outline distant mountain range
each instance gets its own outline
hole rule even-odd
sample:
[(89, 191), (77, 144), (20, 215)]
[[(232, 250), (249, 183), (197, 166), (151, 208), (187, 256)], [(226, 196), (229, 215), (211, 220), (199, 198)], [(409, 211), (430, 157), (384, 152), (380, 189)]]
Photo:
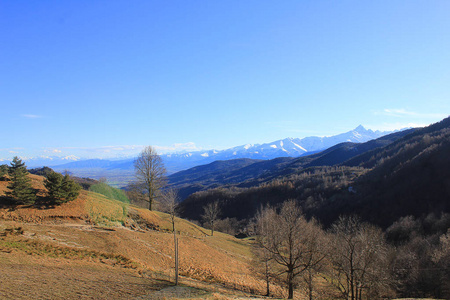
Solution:
[[(353, 130), (333, 136), (325, 137), (288, 138), (264, 144), (249, 144), (235, 147), (223, 150), (211, 150), (197, 151), (185, 153), (167, 154), (161, 155), (169, 175), (184, 170), (197, 166), (208, 164), (215, 161), (237, 159), (243, 158), (257, 160), (268, 160), (280, 157), (298, 157), (313, 154), (343, 142), (362, 143), (375, 139), (390, 133), (390, 132), (373, 131), (366, 129), (360, 125)], [(133, 179), (134, 168), (133, 163), (135, 158), (99, 159), (84, 159), (71, 155), (66, 157), (52, 156), (44, 156), (32, 158), (23, 158), (29, 168), (48, 166), (59, 172), (65, 171), (69, 171), (77, 176), (86, 177), (97, 179), (103, 177), (107, 178), (110, 183), (120, 187), (125, 186), (129, 180)]]
[[(219, 160), (226, 160), (244, 158), (262, 160), (273, 159), (279, 157), (297, 157), (312, 154), (328, 148), (343, 142), (362, 143), (391, 133), (369, 130), (360, 125), (351, 131), (333, 136), (325, 137), (288, 138), (264, 144), (250, 144), (239, 146), (224, 150), (216, 150), (198, 151), (186, 153), (169, 154), (161, 155), (169, 175), (195, 166), (207, 164)], [(95, 159), (81, 160), (73, 156), (72, 161), (66, 160), (67, 163), (57, 164), (58, 160), (53, 159), (45, 161), (41, 160), (39, 166), (47, 165), (58, 171), (68, 170), (78, 176), (90, 177), (95, 178), (105, 177), (111, 182), (125, 181), (131, 179), (134, 168), (133, 163), (135, 158), (130, 158), (117, 160), (103, 159)], [(37, 166), (35, 161), (31, 160), (26, 162), (30, 166)], [(116, 178), (120, 172), (120, 179), (110, 180), (110, 178)]]
[(169, 185), (179, 191), (181, 199), (183, 199), (195, 192), (222, 186), (234, 185), (237, 187), (250, 187), (259, 185), (263, 182), (267, 182), (279, 177), (287, 176), (306, 168), (320, 166), (333, 166), (344, 162), (352, 158), (377, 148), (386, 146), (400, 138), (416, 130), (415, 128), (386, 135), (379, 138), (363, 143), (343, 142), (316, 153), (299, 157), (283, 157), (267, 160), (252, 159), (244, 158), (225, 160), (220, 160), (204, 165), (197, 166), (189, 169), (178, 172), (169, 176)]
[(341, 143), (316, 154), (295, 158), (281, 158), (263, 161), (237, 160), (217, 162), (183, 171), (169, 176), (170, 186), (179, 189), (182, 199), (189, 195), (180, 205), (180, 213), (182, 217), (190, 219), (200, 219), (203, 207), (209, 203), (219, 200), (222, 212), (221, 218), (235, 218), (239, 220), (247, 220), (253, 217), (258, 209), (266, 205), (276, 206), (288, 199), (296, 199), (306, 215), (315, 217), (327, 227), (341, 215), (357, 215), (364, 220), (386, 228), (401, 218), (411, 216), (425, 220), (443, 220), (444, 233), (449, 225), (450, 201), (450, 117), (442, 121), (424, 128), (412, 129), (395, 133), (364, 143)]
[(215, 150), (205, 151), (198, 151), (189, 153), (161, 155), (168, 169), (173, 172), (187, 169), (194, 166), (207, 164), (217, 160), (225, 160), (242, 158), (259, 159), (272, 159), (280, 157), (297, 157), (314, 153), (328, 148), (340, 143), (345, 142), (362, 143), (385, 135), (392, 132), (386, 132), (367, 130), (361, 125), (356, 128), (348, 132), (328, 137), (323, 137), (289, 138), (268, 143), (262, 144), (249, 144), (219, 151)]

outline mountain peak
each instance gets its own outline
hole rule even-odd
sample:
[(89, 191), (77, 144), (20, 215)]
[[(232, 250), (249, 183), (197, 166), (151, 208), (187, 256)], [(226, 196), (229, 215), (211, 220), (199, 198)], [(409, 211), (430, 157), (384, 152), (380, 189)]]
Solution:
[(353, 130), (359, 132), (363, 131), (364, 132), (368, 130), (364, 127), (365, 126), (360, 125)]

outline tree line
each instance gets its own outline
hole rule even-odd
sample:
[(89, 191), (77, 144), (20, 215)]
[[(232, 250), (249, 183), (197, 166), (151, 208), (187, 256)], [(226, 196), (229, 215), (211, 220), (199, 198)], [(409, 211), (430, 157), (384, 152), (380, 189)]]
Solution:
[[(285, 284), (288, 290), (288, 298), (292, 299), (297, 286), (303, 288), (310, 300), (326, 297), (355, 300), (389, 298), (398, 296), (407, 297), (425, 297), (450, 298), (450, 230), (434, 237), (434, 243), (430, 238), (415, 236), (398, 244), (389, 243), (384, 232), (379, 227), (362, 221), (356, 216), (340, 217), (327, 231), (313, 218), (307, 220), (295, 200), (288, 200), (277, 208), (269, 206), (259, 211), (254, 220), (256, 239), (254, 250), (255, 258), (255, 268), (266, 282), (266, 294), (270, 296), (270, 283)], [(388, 235), (396, 231), (409, 229), (412, 236), (411, 219), (401, 222), (388, 231)], [(325, 289), (322, 282), (327, 282), (332, 291)]]

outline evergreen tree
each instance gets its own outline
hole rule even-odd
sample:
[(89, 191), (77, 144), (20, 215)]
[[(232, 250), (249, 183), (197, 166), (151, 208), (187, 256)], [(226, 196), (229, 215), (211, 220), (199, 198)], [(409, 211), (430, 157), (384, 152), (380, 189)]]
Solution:
[(72, 180), (68, 174), (66, 174), (63, 179), (62, 187), (65, 194), (65, 198), (66, 202), (75, 200), (78, 196), (81, 189), (81, 186)]
[(62, 203), (74, 200), (78, 197), (81, 187), (71, 179), (67, 173), (65, 176), (55, 172), (51, 172), (44, 181), (44, 185), (48, 191), (50, 199), (56, 203)]
[(8, 166), (4, 164), (2, 165), (0, 165), (0, 179), (3, 179), (4, 177), (8, 172)]
[(32, 188), (30, 180), (27, 176), (30, 173), (28, 173), (24, 162), (16, 156), (11, 163), (11, 165), (8, 170), (11, 182), (8, 184), (7, 188), (11, 190), (11, 191), (6, 192), (6, 195), (14, 199), (17, 203), (28, 204), (33, 204), (36, 200), (36, 191)]
[(60, 174), (55, 172), (51, 172), (44, 181), (44, 185), (48, 192), (49, 196), (52, 200), (56, 200), (63, 199), (64, 197), (64, 192), (62, 188), (63, 180), (63, 176)]

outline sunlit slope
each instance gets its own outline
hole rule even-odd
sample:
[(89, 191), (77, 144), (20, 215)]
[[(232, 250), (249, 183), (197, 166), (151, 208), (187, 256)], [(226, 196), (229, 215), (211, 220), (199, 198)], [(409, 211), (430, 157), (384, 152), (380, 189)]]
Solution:
[[(8, 245), (13, 248), (11, 253), (21, 253), (23, 249), (37, 246), (29, 245), (30, 242), (57, 247), (66, 247), (98, 253), (118, 255), (130, 261), (139, 273), (173, 279), (174, 253), (174, 237), (169, 216), (163, 213), (150, 211), (123, 203), (92, 192), (82, 191), (77, 200), (54, 207), (18, 207), (13, 210), (8, 207), (0, 207), (0, 232), (9, 228), (22, 228), (23, 232), (14, 238), (19, 241)], [(251, 246), (249, 242), (240, 240), (228, 235), (217, 232), (211, 237), (208, 230), (182, 219), (176, 218), (176, 229), (179, 245), (180, 274), (185, 277), (209, 283), (219, 283), (226, 287), (249, 292), (264, 292), (264, 283), (255, 278), (250, 266), (251, 260)], [(40, 194), (44, 195), (43, 177), (30, 175), (34, 188), (39, 190)], [(0, 185), (0, 196), (3, 196), (8, 182), (2, 181)], [(45, 261), (47, 255), (38, 251), (36, 255)], [(25, 243), (28, 246), (11, 246)]]

